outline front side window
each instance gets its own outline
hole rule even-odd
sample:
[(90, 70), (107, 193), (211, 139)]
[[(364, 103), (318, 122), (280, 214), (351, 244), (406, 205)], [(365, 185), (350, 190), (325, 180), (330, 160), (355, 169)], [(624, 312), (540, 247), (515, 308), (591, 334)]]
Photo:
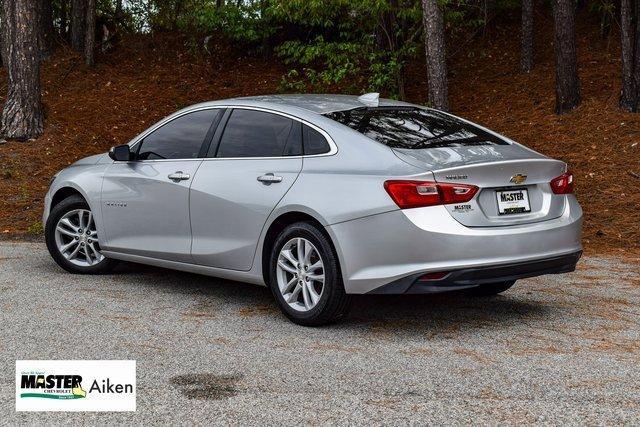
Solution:
[(221, 113), (221, 109), (207, 109), (186, 114), (175, 119), (164, 125), (145, 137), (138, 150), (137, 159), (142, 160), (171, 159), (188, 159), (197, 158), (203, 143), (212, 124), (217, 115)]
[(415, 149), (464, 146), (491, 145), (507, 145), (507, 142), (475, 126), (466, 123), (456, 118), (434, 110), (427, 110), (410, 107), (381, 107), (377, 108), (361, 108), (330, 113), (326, 116), (337, 121), (379, 142), (392, 148)]
[(302, 153), (300, 123), (283, 116), (266, 112), (246, 109), (234, 109), (229, 117), (220, 141), (216, 157), (223, 158), (264, 157), (275, 157), (297, 155)]

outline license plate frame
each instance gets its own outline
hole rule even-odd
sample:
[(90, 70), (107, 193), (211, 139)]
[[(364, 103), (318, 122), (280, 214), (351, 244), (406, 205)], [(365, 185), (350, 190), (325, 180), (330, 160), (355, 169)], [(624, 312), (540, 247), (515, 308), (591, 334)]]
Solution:
[(514, 189), (507, 189), (495, 190), (498, 212), (500, 216), (523, 214), (531, 212), (531, 208), (529, 196), (527, 188), (520, 188)]

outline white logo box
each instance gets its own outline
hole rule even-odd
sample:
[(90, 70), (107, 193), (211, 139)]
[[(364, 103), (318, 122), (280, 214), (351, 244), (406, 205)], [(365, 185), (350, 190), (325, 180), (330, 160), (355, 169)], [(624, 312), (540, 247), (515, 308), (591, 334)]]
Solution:
[(16, 411), (136, 411), (136, 362), (131, 360), (17, 360), (16, 365)]

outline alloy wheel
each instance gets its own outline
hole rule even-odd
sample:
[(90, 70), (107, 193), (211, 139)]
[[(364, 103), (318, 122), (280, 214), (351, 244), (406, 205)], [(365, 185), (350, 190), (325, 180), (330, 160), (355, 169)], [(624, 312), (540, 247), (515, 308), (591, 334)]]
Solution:
[(90, 210), (82, 209), (75, 209), (66, 213), (61, 217), (56, 225), (55, 234), (55, 238), (56, 246), (61, 255), (70, 262), (76, 265), (84, 267), (96, 265), (102, 261), (104, 257), (100, 251), (98, 236), (94, 219)]
[(318, 304), (324, 289), (324, 263), (318, 250), (308, 239), (297, 237), (288, 241), (282, 248), (279, 254), (276, 268), (278, 288), (285, 302), (293, 309), (302, 312), (311, 310)]

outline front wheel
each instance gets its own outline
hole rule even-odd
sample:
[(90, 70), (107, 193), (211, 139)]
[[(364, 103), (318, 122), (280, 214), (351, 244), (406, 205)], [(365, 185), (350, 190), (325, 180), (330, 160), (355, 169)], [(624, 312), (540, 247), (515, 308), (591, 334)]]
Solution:
[(481, 285), (477, 287), (469, 289), (466, 292), (471, 295), (476, 296), (493, 296), (501, 293), (509, 289), (514, 285), (516, 281), (512, 279), (512, 281), (493, 283)]
[(48, 250), (53, 259), (64, 269), (72, 273), (87, 274), (100, 274), (110, 271), (115, 265), (117, 261), (106, 258), (101, 252), (100, 245), (100, 239), (90, 207), (84, 199), (78, 195), (74, 195), (63, 200), (53, 208), (48, 218), (45, 230), (45, 239)]
[(270, 259), (270, 275), (269, 286), (283, 313), (293, 322), (305, 326), (319, 326), (336, 321), (347, 313), (351, 302), (351, 297), (345, 293), (337, 257), (329, 239), (311, 223), (300, 222), (287, 226), (277, 238), (273, 246)]

